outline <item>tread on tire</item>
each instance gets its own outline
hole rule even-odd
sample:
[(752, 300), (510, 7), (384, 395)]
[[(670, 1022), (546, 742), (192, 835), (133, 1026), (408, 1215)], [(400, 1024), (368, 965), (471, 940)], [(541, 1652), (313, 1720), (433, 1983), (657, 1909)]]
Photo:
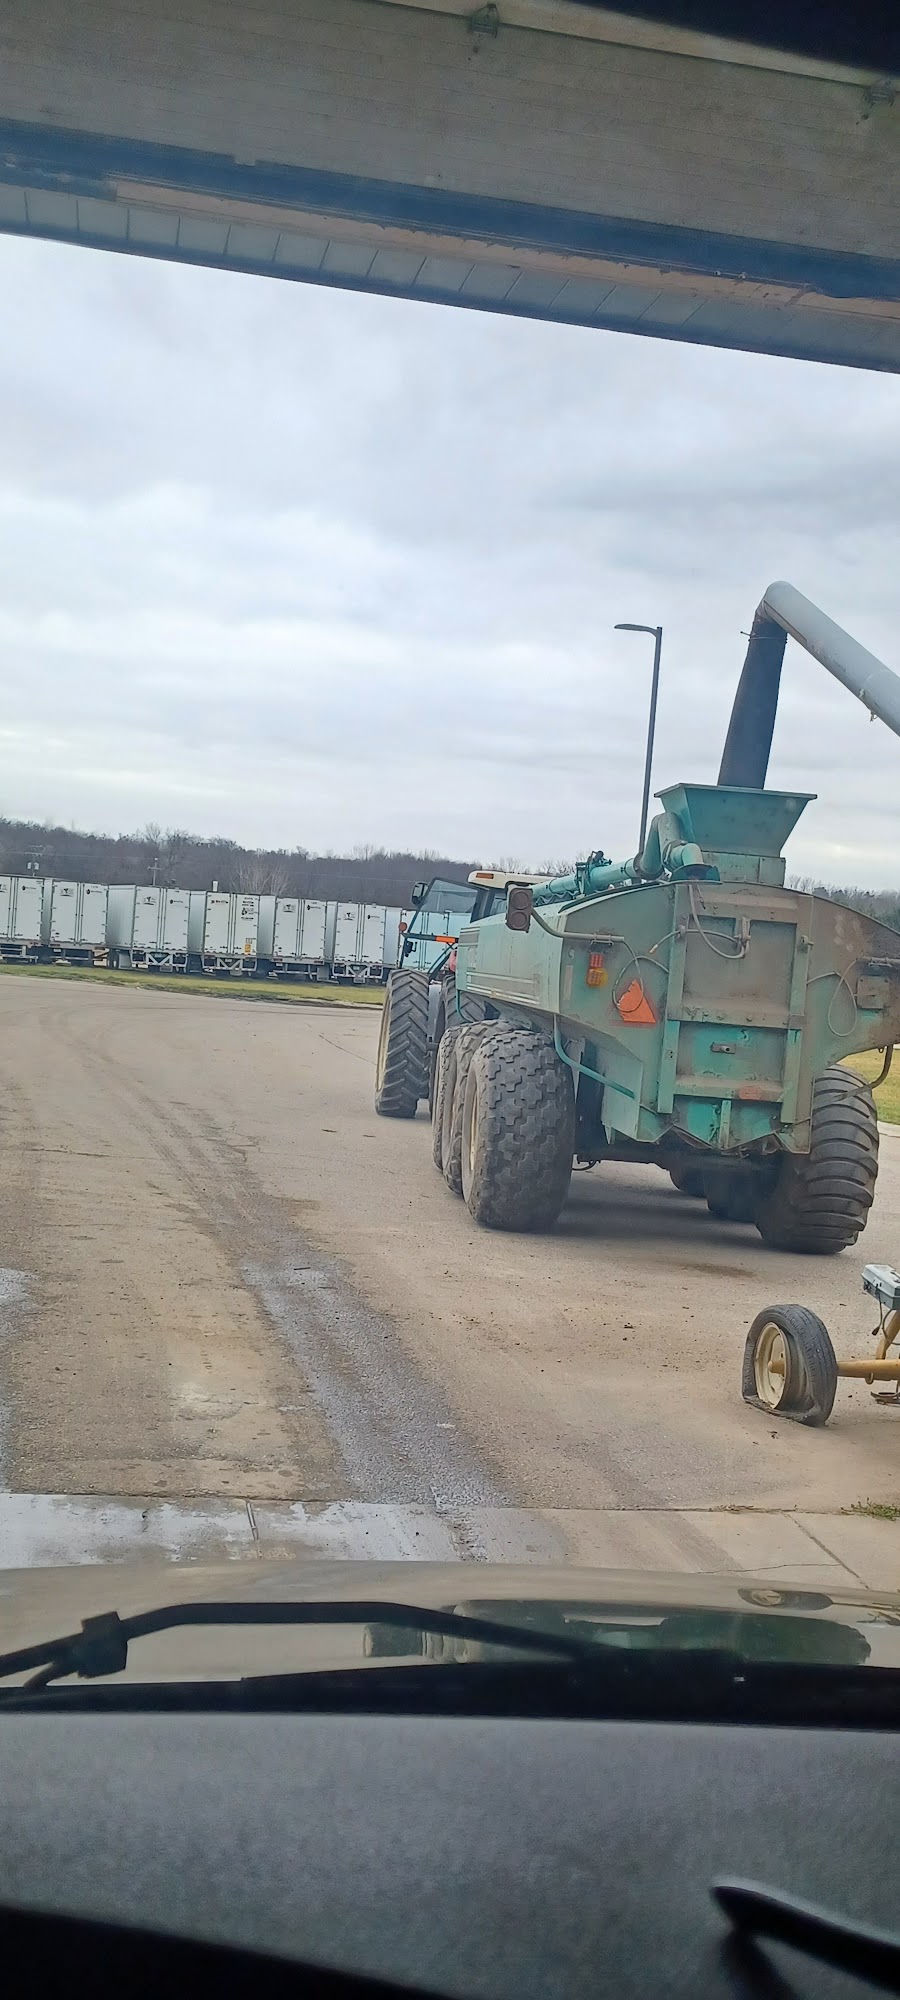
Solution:
[(463, 1104), (461, 1159), (462, 1191), (473, 1219), (486, 1228), (522, 1231), (548, 1229), (556, 1222), (569, 1188), (575, 1143), (575, 1104), (571, 1074), (546, 1036), (526, 1028), (493, 1026), (477, 1044), (470, 1061)]
[(428, 1094), (428, 1025), (429, 979), (427, 972), (398, 970), (392, 974), (385, 993), (376, 1063), (375, 1109), (378, 1114), (385, 1117), (410, 1118), (415, 1117), (418, 1101)]
[(811, 1122), (811, 1142), (808, 1154), (784, 1157), (775, 1184), (757, 1206), (756, 1227), (768, 1247), (816, 1255), (834, 1255), (853, 1244), (864, 1228), (874, 1196), (878, 1167), (878, 1118), (871, 1089), (851, 1071), (833, 1065), (814, 1081)]

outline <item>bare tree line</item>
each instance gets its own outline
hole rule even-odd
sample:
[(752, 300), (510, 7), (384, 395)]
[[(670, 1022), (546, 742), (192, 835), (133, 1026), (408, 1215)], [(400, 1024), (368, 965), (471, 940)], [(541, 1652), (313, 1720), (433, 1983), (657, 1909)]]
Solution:
[(29, 873), (79, 881), (150, 884), (186, 888), (210, 888), (215, 881), (223, 890), (406, 905), (414, 882), (437, 873), (461, 882), (479, 862), (443, 857), (429, 850), (418, 853), (389, 850), (370, 843), (354, 847), (349, 854), (316, 854), (301, 846), (290, 849), (250, 849), (226, 837), (201, 837), (151, 822), (135, 832), (110, 837), (59, 826), (0, 818), (0, 874), (23, 875)]

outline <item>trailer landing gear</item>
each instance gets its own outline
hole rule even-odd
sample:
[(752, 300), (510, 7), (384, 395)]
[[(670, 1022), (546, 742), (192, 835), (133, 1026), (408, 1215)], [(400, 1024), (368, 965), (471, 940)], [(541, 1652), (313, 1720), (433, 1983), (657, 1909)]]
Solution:
[(892, 1383), (893, 1390), (872, 1388), (876, 1402), (900, 1405), (900, 1352), (890, 1352), (900, 1341), (900, 1275), (890, 1267), (872, 1264), (863, 1269), (863, 1287), (879, 1304), (879, 1321), (872, 1333), (876, 1343), (874, 1355), (839, 1362), (824, 1321), (800, 1305), (768, 1306), (757, 1315), (748, 1332), (743, 1361), (742, 1392), (745, 1401), (769, 1415), (783, 1416), (811, 1426), (825, 1425), (831, 1413), (839, 1377), (865, 1380), (870, 1385)]

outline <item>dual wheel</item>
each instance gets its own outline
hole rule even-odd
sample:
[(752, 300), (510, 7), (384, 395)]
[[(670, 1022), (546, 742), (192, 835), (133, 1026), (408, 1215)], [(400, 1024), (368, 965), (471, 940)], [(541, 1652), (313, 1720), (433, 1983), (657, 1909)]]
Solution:
[(744, 1400), (768, 1414), (788, 1417), (808, 1425), (824, 1425), (832, 1412), (838, 1377), (838, 1361), (827, 1329), (818, 1315), (798, 1305), (767, 1307), (757, 1315), (748, 1332), (743, 1362), (742, 1391)]
[(575, 1145), (575, 1108), (571, 1072), (559, 1059), (552, 1043), (541, 1031), (484, 1021), (445, 1034), (440, 1045), (433, 1106), (433, 1158), (452, 1192), (462, 1197), (476, 1223), (498, 1230), (531, 1231), (548, 1229), (555, 1223), (568, 1193)]
[(818, 1255), (835, 1255), (855, 1242), (865, 1225), (874, 1196), (878, 1167), (877, 1113), (871, 1090), (859, 1077), (841, 1066), (832, 1066), (816, 1078), (813, 1086), (809, 1151), (802, 1154), (784, 1153), (777, 1167), (749, 1167), (726, 1174), (685, 1159), (669, 1168), (674, 1185), (686, 1194), (705, 1198), (712, 1214), (722, 1219), (753, 1223), (769, 1248)]

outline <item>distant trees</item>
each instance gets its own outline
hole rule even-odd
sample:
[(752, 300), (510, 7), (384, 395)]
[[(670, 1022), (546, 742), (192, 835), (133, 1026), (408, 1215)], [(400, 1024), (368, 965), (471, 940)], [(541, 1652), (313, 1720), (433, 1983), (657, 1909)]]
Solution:
[(875, 920), (900, 930), (900, 890), (890, 889), (875, 891), (853, 886), (840, 886), (822, 882), (811, 876), (788, 877), (788, 886), (806, 893), (811, 892), (846, 905)]
[(108, 837), (45, 823), (41, 824), (0, 817), (0, 874), (45, 874), (62, 879), (207, 888), (216, 880), (223, 890), (405, 905), (414, 882), (436, 873), (461, 882), (479, 861), (447, 859), (430, 852), (418, 853), (385, 849), (367, 841), (348, 855), (316, 855), (299, 845), (292, 849), (248, 849), (223, 836), (201, 837), (151, 821), (135, 832)]

